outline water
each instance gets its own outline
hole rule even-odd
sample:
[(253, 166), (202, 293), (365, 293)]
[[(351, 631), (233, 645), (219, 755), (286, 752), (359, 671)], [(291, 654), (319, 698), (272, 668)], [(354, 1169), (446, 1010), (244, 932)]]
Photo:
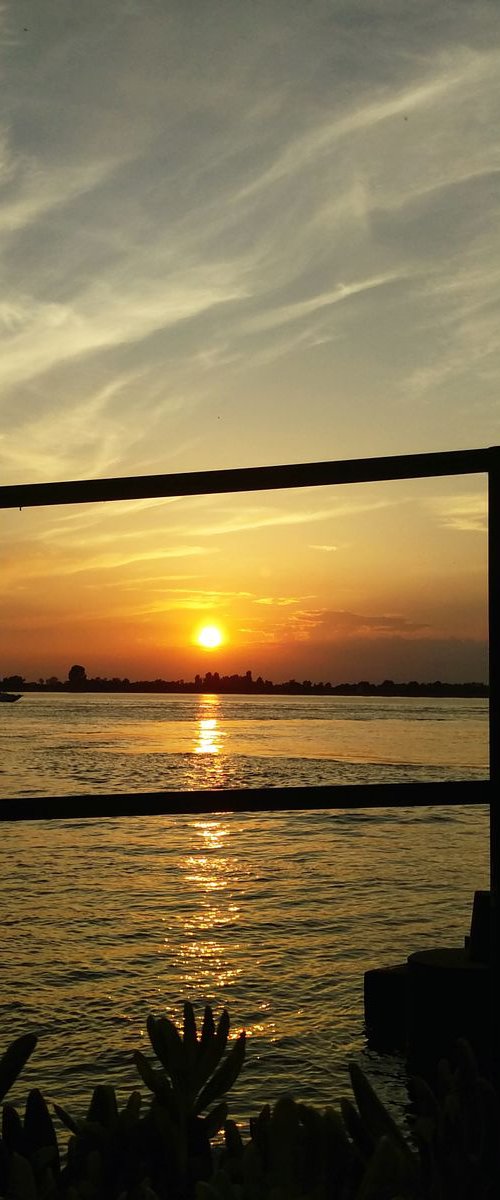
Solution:
[[(346, 1060), (361, 1061), (387, 1100), (398, 1110), (404, 1099), (404, 1069), (399, 1057), (380, 1057), (366, 1050), (362, 1024), (362, 977), (367, 967), (404, 960), (409, 951), (438, 944), (459, 944), (468, 929), (473, 889), (487, 886), (488, 830), (484, 807), (226, 815), (3, 825), (1, 843), (3, 971), (0, 1012), (3, 1043), (29, 1028), (40, 1032), (40, 1044), (16, 1094), (37, 1083), (49, 1098), (79, 1112), (96, 1082), (114, 1081), (122, 1097), (137, 1083), (129, 1052), (137, 1046), (147, 1051), (146, 1016), (151, 1011), (179, 1017), (182, 1000), (191, 999), (200, 1013), (205, 1002), (229, 1008), (235, 1034), (244, 1024), (249, 1034), (247, 1061), (233, 1096), (233, 1112), (242, 1119), (287, 1090), (304, 1099), (324, 1104), (347, 1092)], [(2, 706), (0, 735), (1, 789), (5, 797), (184, 788), (487, 777), (487, 704), (482, 700), (284, 697), (116, 696), (26, 694), (18, 705)]]
[(0, 731), (0, 793), (4, 797), (149, 790), (309, 785), (341, 783), (484, 778), (487, 768), (487, 701), (468, 699), (182, 695), (26, 694), (17, 705), (2, 705)]

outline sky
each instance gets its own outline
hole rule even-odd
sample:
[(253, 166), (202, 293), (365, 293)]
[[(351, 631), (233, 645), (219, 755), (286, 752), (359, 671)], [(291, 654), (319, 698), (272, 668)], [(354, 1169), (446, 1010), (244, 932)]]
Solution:
[[(307, 0), (17, 0), (0, 4), (1, 141), (0, 482), (9, 484), (223, 468), (489, 446), (499, 442), (500, 11), (497, 0)], [(483, 476), (430, 481), (7, 512), (2, 514), (3, 589), (0, 604), (0, 676), (65, 677), (72, 662), (83, 663), (89, 675), (189, 678), (197, 671), (252, 672), (276, 679), (486, 679), (486, 500)], [(217, 651), (202, 651), (193, 639), (204, 622), (219, 623), (226, 639)]]

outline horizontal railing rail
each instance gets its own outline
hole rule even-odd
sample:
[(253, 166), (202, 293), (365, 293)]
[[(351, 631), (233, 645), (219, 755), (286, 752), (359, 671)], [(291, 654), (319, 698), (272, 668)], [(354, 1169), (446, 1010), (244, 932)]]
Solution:
[(464, 805), (488, 805), (491, 796), (489, 780), (446, 781), (440, 782), (423, 782), (331, 785), (199, 790), (100, 794), (85, 795), (81, 794), (33, 798), (24, 797), (4, 800), (0, 807), (1, 819), (5, 821), (48, 820), (70, 820), (75, 819), (209, 814), (215, 812), (238, 813), (370, 809), (374, 808), (445, 807)]
[(22, 508), (75, 503), (89, 503), (139, 499), (181, 497), (204, 495), (402, 480), (488, 472), (499, 458), (500, 447), (308, 463), (129, 477), (35, 484), (5, 485), (0, 487), (0, 509)]

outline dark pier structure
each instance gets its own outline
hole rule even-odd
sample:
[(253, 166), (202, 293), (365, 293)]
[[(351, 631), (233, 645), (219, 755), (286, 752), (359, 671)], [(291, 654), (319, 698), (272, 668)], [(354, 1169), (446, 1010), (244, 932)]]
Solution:
[(224, 810), (228, 812), (281, 811), (474, 804), (490, 805), (490, 891), (475, 894), (470, 933), (461, 947), (441, 947), (437, 928), (435, 949), (410, 954), (407, 963), (368, 972), (364, 981), (368, 1037), (381, 1046), (406, 1048), (410, 1062), (419, 1065), (425, 1056), (443, 1054), (457, 1036), (467, 1036), (495, 1077), (500, 1082), (500, 592), (500, 446), (468, 450), (215, 471), (40, 484), (23, 484), (0, 487), (0, 509), (22, 509), (34, 506), (111, 502), (122, 500), (234, 493), (484, 473), (488, 480), (488, 548), (489, 560), (490, 778), (480, 783), (404, 784), (295, 788), (247, 789), (223, 792), (176, 792), (0, 800), (0, 820), (10, 821), (95, 818), (204, 813)]
[(490, 1027), (491, 953), (491, 908), (489, 891), (475, 891), (470, 930), (462, 946), (443, 946), (410, 953), (405, 963), (369, 970), (364, 975), (365, 1022), (369, 1045), (381, 1051), (404, 1051), (411, 1069), (432, 1075), (436, 1064), (443, 1055), (452, 1057), (457, 1039), (465, 1037), (473, 1048), (484, 1073), (489, 1073), (491, 1064), (492, 1031)]

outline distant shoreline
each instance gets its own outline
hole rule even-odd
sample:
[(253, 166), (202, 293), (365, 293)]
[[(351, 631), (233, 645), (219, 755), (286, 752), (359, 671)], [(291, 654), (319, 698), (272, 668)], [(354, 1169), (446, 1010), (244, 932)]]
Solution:
[(142, 693), (161, 694), (274, 695), (380, 697), (489, 698), (489, 684), (477, 682), (449, 683), (440, 681), (426, 682), (398, 682), (387, 680), (380, 684), (363, 681), (337, 684), (318, 682), (289, 680), (280, 684), (260, 678), (253, 680), (250, 672), (245, 676), (219, 676), (209, 673), (203, 677), (197, 676), (194, 681), (167, 681), (162, 679), (133, 681), (126, 679), (84, 679), (80, 681), (70, 681), (30, 682), (11, 675), (0, 682), (0, 690), (18, 692), (88, 694), (104, 693), (111, 694), (127, 694)]

